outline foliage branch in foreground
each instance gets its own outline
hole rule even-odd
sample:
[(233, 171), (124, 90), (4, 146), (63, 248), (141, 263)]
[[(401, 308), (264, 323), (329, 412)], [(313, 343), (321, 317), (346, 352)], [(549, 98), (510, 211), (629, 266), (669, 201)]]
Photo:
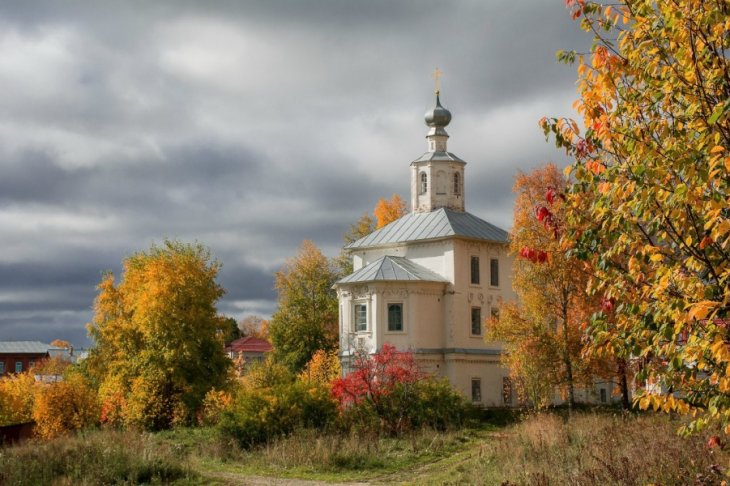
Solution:
[(641, 406), (694, 414), (695, 419), (686, 430), (699, 429), (711, 422), (722, 424), (730, 434), (730, 301), (730, 123), (730, 64), (727, 58), (730, 47), (730, 3), (719, 1), (679, 0), (656, 2), (648, 0), (623, 0), (611, 6), (577, 0), (565, 0), (573, 15), (596, 39), (589, 55), (560, 51), (559, 60), (578, 63), (579, 99), (574, 106), (583, 118), (584, 133), (573, 120), (543, 118), (541, 125), (575, 160), (571, 170), (574, 182), (566, 193), (568, 230), (562, 240), (593, 272), (589, 287), (603, 299), (603, 308), (588, 329), (592, 338), (609, 349), (620, 343), (645, 364), (641, 377), (661, 386), (650, 387), (640, 398)]

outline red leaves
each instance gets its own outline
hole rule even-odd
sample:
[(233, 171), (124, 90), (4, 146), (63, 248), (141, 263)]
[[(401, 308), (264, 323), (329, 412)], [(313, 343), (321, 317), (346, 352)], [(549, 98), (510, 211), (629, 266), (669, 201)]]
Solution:
[(704, 249), (707, 245), (711, 245), (715, 242), (714, 241), (710, 236), (706, 236), (701, 240), (700, 245), (700, 249)]
[(375, 403), (379, 401), (381, 397), (392, 393), (399, 384), (407, 385), (412, 384), (422, 379), (424, 375), (417, 363), (413, 352), (399, 351), (392, 345), (385, 343), (380, 352), (372, 356), (364, 353), (357, 357), (354, 364), (355, 371), (345, 376), (332, 382), (332, 395), (343, 404), (353, 403), (358, 404), (368, 399)]
[(724, 450), (725, 446), (725, 444), (724, 444), (719, 436), (715, 435), (716, 436), (711, 436), (708, 440), (706, 444), (707, 449), (712, 449), (716, 447), (718, 447), (722, 450)]
[(523, 247), (520, 254), (523, 259), (527, 259), (534, 263), (544, 263), (549, 260), (549, 255), (547, 252), (531, 249), (527, 247)]
[(604, 296), (601, 302), (601, 310), (605, 312), (612, 312), (614, 308), (616, 303), (615, 298), (607, 296)]

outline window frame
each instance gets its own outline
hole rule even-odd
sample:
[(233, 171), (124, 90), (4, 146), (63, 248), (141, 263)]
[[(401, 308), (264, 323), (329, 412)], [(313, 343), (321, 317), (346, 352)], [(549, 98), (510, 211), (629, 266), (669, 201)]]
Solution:
[(420, 175), (420, 179), (419, 183), (420, 185), (420, 189), (419, 193), (422, 194), (426, 194), (428, 191), (428, 176), (426, 172), (421, 170)]
[(481, 378), (475, 377), (471, 377), (471, 403), (482, 403), (482, 399)]
[(4, 369), (4, 365), (5, 365), (4, 361), (0, 361), (0, 375), (4, 374), (5, 373)]
[[(386, 333), (405, 333), (405, 303), (402, 301), (391, 301), (385, 303), (386, 319)], [(391, 329), (391, 320), (390, 308), (395, 305), (400, 306), (400, 329)]]
[(498, 288), (499, 286), (499, 258), (490, 258), (490, 286)]
[(461, 185), (459, 172), (455, 172), (457, 173), (454, 173), (453, 182), (453, 191), (454, 195), (459, 196), (461, 192), (460, 189)]
[[(368, 306), (367, 302), (353, 302), (353, 328), (355, 333), (365, 333), (369, 331)], [(359, 329), (360, 321), (360, 317), (364, 317), (364, 329)], [(358, 308), (360, 307), (364, 309), (364, 315), (358, 315)]]
[(512, 381), (510, 376), (504, 376), (502, 382), (502, 396), (504, 405), (512, 405)]
[[(482, 337), (483, 333), (482, 332), (482, 308), (472, 306), (470, 314), (470, 336), (475, 337)], [(476, 315), (479, 317), (477, 322), (473, 321)], [(476, 328), (478, 332), (476, 334), (475, 331)], [(475, 329), (475, 324), (477, 326)]]
[(608, 394), (606, 388), (603, 388), (603, 387), (599, 389), (600, 399), (600, 403), (608, 403)]
[(476, 255), (470, 255), (470, 285), (480, 285), (480, 257)]
[(16, 361), (15, 366), (15, 373), (22, 373), (22, 361)]

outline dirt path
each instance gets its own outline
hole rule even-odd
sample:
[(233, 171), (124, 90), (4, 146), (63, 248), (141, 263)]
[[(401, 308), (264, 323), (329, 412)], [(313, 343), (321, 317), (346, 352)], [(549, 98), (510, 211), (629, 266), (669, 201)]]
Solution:
[(207, 478), (219, 480), (224, 484), (232, 486), (246, 485), (257, 486), (368, 486), (371, 482), (358, 482), (336, 483), (312, 480), (307, 480), (288, 478), (280, 478), (249, 475), (237, 473), (216, 472), (218, 473), (204, 473), (203, 476)]

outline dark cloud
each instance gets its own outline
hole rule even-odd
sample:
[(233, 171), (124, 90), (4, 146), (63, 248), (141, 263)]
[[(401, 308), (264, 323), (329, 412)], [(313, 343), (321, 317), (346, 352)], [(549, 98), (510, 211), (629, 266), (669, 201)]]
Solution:
[(535, 1), (368, 1), (315, 0), (307, 2), (261, 1), (60, 2), (4, 2), (0, 9), (0, 194), (0, 339), (61, 339), (88, 344), (85, 328), (102, 271), (112, 269), (118, 276), (122, 258), (168, 236), (207, 244), (224, 265), (219, 280), (228, 291), (218, 310), (237, 318), (249, 313), (269, 314), (274, 310), (273, 272), (307, 238), (331, 255), (337, 254), (342, 232), (382, 198), (397, 193), (409, 198), (409, 163), (425, 151), (423, 114), (433, 102), (432, 70), (437, 66), (443, 71), (442, 100), (453, 112), (451, 150), (468, 162), (466, 184), (468, 210), (507, 229), (511, 224), (513, 174), (561, 155), (545, 142), (536, 122), (542, 115), (571, 115), (575, 70), (554, 63), (555, 50), (586, 50), (589, 42), (559, 3)]

